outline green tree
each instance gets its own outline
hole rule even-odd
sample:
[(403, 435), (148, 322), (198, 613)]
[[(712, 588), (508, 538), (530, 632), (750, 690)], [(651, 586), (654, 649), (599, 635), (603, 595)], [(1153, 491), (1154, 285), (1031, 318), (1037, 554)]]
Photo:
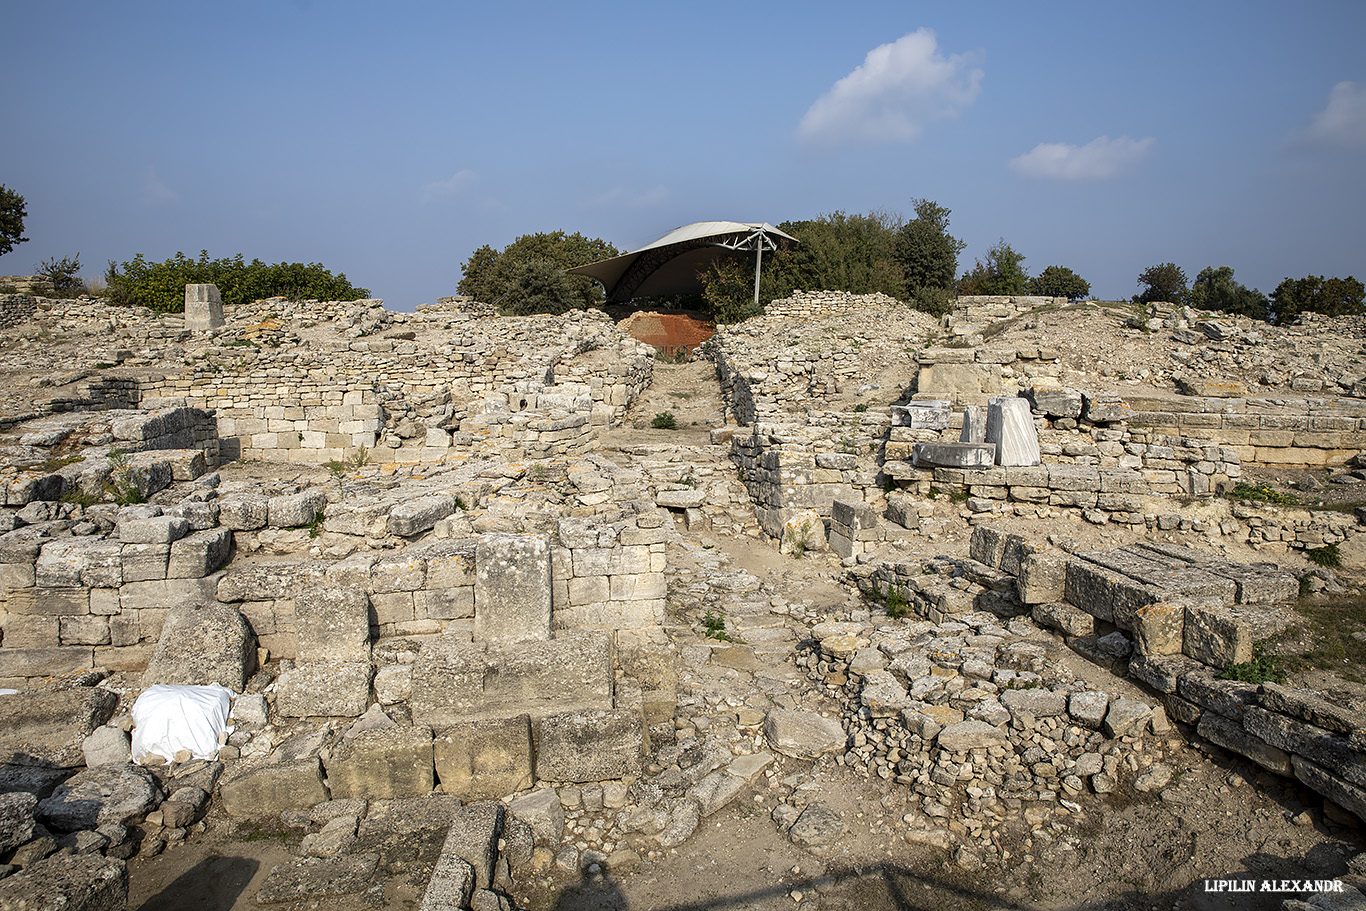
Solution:
[(600, 304), (604, 297), (601, 286), (587, 277), (561, 274), (553, 281), (550, 273), (620, 255), (620, 250), (604, 240), (557, 231), (520, 236), (500, 252), (487, 244), (476, 249), (462, 266), (462, 278), (457, 287), (459, 292), (487, 304), (496, 305), (502, 312), (517, 315), (539, 312), (561, 313), (571, 309), (585, 309)]
[(1218, 267), (1207, 267), (1198, 274), (1191, 288), (1189, 299), (1192, 306), (1202, 309), (1221, 311), (1266, 320), (1268, 316), (1268, 298), (1259, 291), (1249, 288), (1234, 280), (1234, 270), (1226, 265)]
[(1069, 300), (1081, 300), (1089, 297), (1091, 293), (1090, 285), (1070, 268), (1056, 265), (1047, 266), (1038, 276), (1028, 280), (1028, 292), (1033, 295), (1065, 298)]
[(988, 251), (984, 260), (977, 260), (973, 268), (959, 279), (957, 290), (960, 295), (1024, 295), (1027, 291), (1029, 277), (1022, 265), (1025, 257), (1015, 250), (1001, 237)]
[(1185, 272), (1173, 263), (1167, 263), (1151, 266), (1138, 276), (1138, 282), (1146, 286), (1140, 294), (1134, 296), (1133, 300), (1138, 303), (1166, 302), (1181, 305), (1187, 304), (1189, 297)]
[(8, 253), (18, 244), (29, 240), (23, 235), (23, 224), (26, 213), (26, 205), (24, 197), (0, 184), (0, 256)]
[(916, 217), (902, 226), (897, 235), (895, 257), (904, 274), (907, 294), (918, 302), (930, 297), (938, 299), (945, 295), (930, 295), (925, 292), (952, 289), (957, 272), (958, 257), (966, 246), (964, 242), (950, 235), (948, 229), (950, 210), (926, 199), (916, 198), (911, 201)]
[(813, 219), (781, 222), (777, 227), (801, 241), (797, 246), (764, 257), (761, 267), (759, 309), (753, 306), (754, 261), (752, 252), (714, 260), (702, 273), (704, 301), (713, 318), (720, 322), (736, 322), (759, 314), (765, 302), (786, 297), (796, 290), (840, 290), (863, 294), (879, 292), (898, 299), (905, 295), (905, 277), (895, 255), (896, 238), (903, 223), (899, 214), (877, 211), (865, 215), (836, 212)]
[(1272, 293), (1270, 299), (1270, 307), (1278, 323), (1289, 323), (1304, 312), (1315, 312), (1330, 316), (1361, 315), (1366, 313), (1366, 289), (1360, 281), (1349, 275), (1346, 279), (1310, 275), (1300, 279), (1284, 279)]
[(51, 258), (42, 262), (36, 269), (36, 274), (46, 280), (52, 286), (54, 298), (67, 299), (86, 292), (86, 287), (79, 275), (81, 267), (78, 253), (75, 257)]
[(246, 263), (241, 253), (232, 258), (209, 259), (207, 251), (202, 251), (197, 260), (188, 258), (182, 251), (161, 263), (149, 263), (141, 253), (132, 260), (118, 265), (111, 260), (105, 275), (106, 293), (113, 304), (143, 306), (162, 312), (183, 312), (185, 284), (216, 284), (226, 307), (276, 296), (297, 300), (329, 300), (346, 301), (369, 297), (369, 289), (353, 287), (343, 273), (333, 274), (318, 263), (280, 263), (268, 266), (258, 258)]

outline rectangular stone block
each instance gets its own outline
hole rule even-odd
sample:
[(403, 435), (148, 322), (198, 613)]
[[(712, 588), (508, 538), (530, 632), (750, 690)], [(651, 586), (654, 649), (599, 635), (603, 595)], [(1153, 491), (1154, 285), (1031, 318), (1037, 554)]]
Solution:
[(231, 554), (232, 544), (232, 531), (221, 527), (193, 533), (171, 544), (168, 558), (167, 579), (198, 579), (209, 575), (227, 564)]
[(536, 768), (538, 779), (550, 781), (593, 782), (638, 776), (641, 772), (644, 747), (644, 719), (636, 710), (606, 710), (569, 712), (543, 717), (535, 723)]
[(1161, 693), (1176, 694), (1182, 676), (1193, 671), (1205, 669), (1203, 665), (1183, 655), (1158, 656), (1139, 653), (1131, 656), (1128, 675)]
[(426, 587), (426, 563), (422, 558), (413, 555), (376, 561), (371, 568), (369, 588), (370, 594), (385, 594), (399, 592), (414, 592)]
[(223, 781), (219, 784), (219, 797), (226, 812), (235, 819), (267, 818), (276, 817), (283, 811), (308, 809), (330, 799), (324, 782), (322, 766), (316, 754), (302, 758), (259, 765)]
[(1291, 762), (1296, 778), (1308, 787), (1322, 795), (1341, 807), (1355, 814), (1360, 819), (1366, 822), (1366, 790), (1343, 779), (1337, 775), (1300, 756), (1293, 756)]
[(1186, 607), (1183, 650), (1186, 655), (1219, 669), (1252, 660), (1254, 644), (1285, 629), (1290, 619), (1289, 608), (1284, 606), (1192, 604)]
[(1140, 606), (1161, 600), (1161, 593), (1132, 578), (1109, 570), (1086, 559), (1086, 554), (1079, 554), (1068, 560), (1066, 565), (1065, 591), (1068, 602), (1090, 613), (1098, 619), (1114, 623), (1122, 629), (1131, 632), (1134, 614)]
[(504, 644), (452, 641), (448, 635), (427, 644), (414, 665), (412, 677), (412, 710), (415, 721), (440, 730), (463, 722), (528, 714), (536, 717), (563, 711), (612, 706), (613, 686), (610, 633), (594, 631), (561, 632), (556, 640), (530, 640)]
[(1044, 602), (1032, 604), (1031, 617), (1041, 626), (1058, 631), (1069, 637), (1092, 636), (1095, 631), (1095, 619), (1091, 614), (1064, 602)]
[(71, 586), (98, 587), (116, 587), (123, 582), (120, 556), (121, 546), (118, 542), (96, 537), (58, 539), (44, 545), (35, 564), (35, 583), (40, 586), (58, 587)]
[(375, 623), (382, 626), (413, 621), (416, 617), (414, 593), (410, 592), (373, 593), (368, 600), (373, 611)]
[(1051, 548), (1045, 548), (1022, 554), (1017, 579), (1017, 592), (1022, 604), (1030, 605), (1063, 600), (1066, 592), (1066, 570), (1068, 559), (1065, 552)]
[(915, 468), (941, 468), (978, 469), (988, 468), (996, 464), (996, 443), (923, 442), (914, 444), (911, 462)]
[(483, 720), (455, 725), (438, 734), (434, 741), (436, 774), (441, 792), (456, 795), (466, 801), (497, 799), (531, 787), (534, 783), (531, 718), (524, 714), (508, 718)]
[(993, 397), (988, 400), (985, 438), (987, 442), (996, 444), (996, 464), (1004, 466), (1031, 466), (1040, 464), (1040, 452), (1037, 433), (1027, 399), (1016, 397)]
[(104, 616), (68, 616), (59, 618), (60, 644), (66, 646), (89, 646), (110, 644), (110, 630), (108, 618)]
[(1252, 760), (1262, 767), (1277, 774), (1290, 776), (1293, 772), (1290, 756), (1285, 751), (1269, 744), (1246, 731), (1243, 726), (1214, 712), (1206, 712), (1202, 716), (1197, 729), (1198, 735), (1219, 746)]
[(299, 665), (281, 674), (276, 681), (276, 711), (280, 716), (292, 718), (315, 717), (356, 717), (365, 712), (370, 700), (373, 666), (367, 662), (315, 662)]
[(433, 742), (431, 729), (421, 725), (409, 727), (378, 728), (362, 732), (349, 739), (343, 739), (324, 760), (328, 784), (332, 799), (363, 798), (371, 800), (416, 797), (430, 793), (434, 783)]
[(90, 669), (94, 667), (92, 648), (83, 646), (54, 646), (37, 648), (5, 648), (3, 652), (3, 667), (0, 671), (0, 677), (11, 678), (43, 677)]
[(319, 586), (302, 588), (294, 599), (295, 611), (296, 657), (299, 662), (323, 661), (368, 662), (371, 656), (369, 600), (364, 592), (355, 588)]
[(170, 552), (170, 544), (125, 544), (122, 549), (121, 556), (123, 567), (123, 579), (124, 583), (166, 579)]
[(1288, 753), (1303, 757), (1361, 787), (1366, 787), (1366, 763), (1361, 755), (1351, 748), (1348, 738), (1291, 717), (1250, 704), (1245, 710), (1241, 725), (1250, 734)]
[(1177, 691), (1179, 695), (1206, 710), (1210, 710), (1241, 723), (1247, 708), (1257, 704), (1258, 685), (1236, 681), (1219, 679), (1206, 668), (1198, 668), (1182, 675), (1178, 683)]
[(474, 618), (474, 591), (472, 585), (457, 587), (413, 592), (414, 619), (446, 620)]
[(34, 587), (10, 592), (5, 602), (5, 610), (11, 614), (52, 617), (84, 615), (89, 613), (89, 593), (87, 589), (71, 587), (54, 588), (50, 587)]
[(1183, 604), (1164, 601), (1141, 606), (1135, 612), (1134, 631), (1138, 650), (1147, 655), (1170, 655), (1182, 653), (1185, 608)]
[[(7, 654), (9, 649), (35, 649), (52, 648), (59, 645), (59, 623), (61, 617), (17, 614), (11, 614), (5, 619), (3, 643)], [(0, 671), (0, 676), (11, 676), (6, 671)]]
[(217, 580), (211, 577), (199, 578), (153, 580), (125, 584), (119, 590), (121, 611), (152, 609), (165, 610), (178, 605), (208, 605), (216, 603)]
[(549, 541), (542, 535), (490, 534), (480, 537), (476, 551), (475, 612), (475, 639), (496, 643), (508, 643), (526, 640), (546, 640), (550, 638), (552, 602), (552, 579)]

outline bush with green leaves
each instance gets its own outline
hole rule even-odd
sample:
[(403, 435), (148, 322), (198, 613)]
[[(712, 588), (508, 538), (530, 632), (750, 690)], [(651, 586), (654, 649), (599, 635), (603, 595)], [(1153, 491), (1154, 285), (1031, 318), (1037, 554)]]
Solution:
[(1268, 300), (1266, 295), (1255, 289), (1250, 289), (1233, 279), (1234, 271), (1229, 265), (1218, 267), (1207, 267), (1198, 274), (1191, 288), (1189, 300), (1191, 305), (1200, 309), (1221, 311), (1262, 320), (1268, 319)]
[(1165, 302), (1180, 305), (1188, 304), (1190, 293), (1187, 284), (1187, 277), (1183, 270), (1174, 263), (1169, 262), (1148, 267), (1138, 277), (1137, 282), (1145, 286), (1144, 290), (1133, 298), (1134, 302), (1144, 304), (1158, 302)]
[(183, 312), (185, 287), (189, 284), (215, 284), (225, 306), (236, 306), (271, 297), (282, 297), (292, 300), (350, 301), (369, 297), (369, 290), (352, 286), (344, 273), (333, 274), (319, 263), (280, 263), (269, 265), (256, 258), (247, 263), (241, 253), (232, 258), (210, 259), (206, 250), (196, 260), (180, 252), (162, 262), (148, 262), (142, 254), (120, 265), (111, 261), (105, 275), (106, 295), (113, 304), (143, 306), (159, 312), (174, 313)]
[(1090, 297), (1091, 291), (1090, 284), (1070, 268), (1057, 265), (1050, 265), (1028, 281), (1028, 292), (1033, 295), (1065, 298), (1069, 300), (1082, 300)]
[(1277, 322), (1282, 324), (1291, 322), (1303, 312), (1314, 312), (1329, 316), (1361, 315), (1366, 312), (1366, 285), (1349, 275), (1346, 279), (1310, 275), (1300, 279), (1284, 279), (1270, 295), (1270, 305)]
[(587, 277), (566, 274), (563, 270), (620, 255), (620, 251), (607, 241), (561, 231), (522, 235), (501, 251), (487, 245), (479, 246), (462, 266), (463, 274), (456, 290), (483, 303), (494, 305), (504, 314), (559, 313), (597, 306), (605, 299), (601, 286)]
[(81, 265), (78, 252), (75, 257), (51, 258), (42, 262), (36, 269), (36, 274), (48, 282), (52, 288), (53, 297), (59, 299), (68, 299), (88, 292), (85, 285), (79, 274)]
[(672, 412), (667, 411), (655, 414), (651, 422), (651, 427), (655, 429), (676, 430), (677, 428), (676, 418)]

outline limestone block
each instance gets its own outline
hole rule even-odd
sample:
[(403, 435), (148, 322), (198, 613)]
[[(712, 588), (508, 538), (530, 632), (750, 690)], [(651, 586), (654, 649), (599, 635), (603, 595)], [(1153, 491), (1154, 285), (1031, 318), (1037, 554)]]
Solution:
[(123, 569), (123, 581), (127, 583), (166, 579), (170, 552), (170, 544), (124, 544), (121, 551), (121, 561)]
[(353, 587), (312, 586), (300, 589), (294, 600), (294, 627), (296, 638), (296, 659), (300, 662), (328, 661), (365, 662), (370, 661), (370, 634), (369, 599), (363, 591)]
[(125, 615), (130, 611), (160, 610), (164, 611), (173, 606), (206, 605), (216, 605), (217, 582), (213, 577), (203, 578), (153, 580), (126, 583), (119, 589), (120, 609)]
[(942, 749), (952, 752), (965, 752), (976, 749), (983, 749), (1008, 746), (1009, 740), (1004, 730), (978, 720), (966, 720), (945, 726), (938, 734), (936, 743)]
[[(82, 765), (84, 761), (81, 745), (86, 737), (108, 721), (118, 702), (118, 697), (110, 691), (93, 687), (76, 687), (58, 692), (33, 692), (22, 695), (0, 696), (0, 763), (22, 765), (40, 765), (70, 768)], [(6, 663), (17, 652), (25, 651), (5, 649)]]
[(80, 616), (78, 617), (59, 617), (60, 644), (68, 646), (77, 645), (104, 645), (110, 643), (110, 630), (108, 616)]
[(903, 405), (894, 405), (890, 407), (892, 422), (892, 426), (931, 430), (942, 430), (949, 427), (951, 419), (950, 402), (946, 400), (916, 400)]
[(1083, 407), (1083, 395), (1079, 390), (1065, 386), (1037, 384), (1026, 389), (1025, 397), (1034, 412), (1052, 418), (1080, 418)]
[(227, 494), (219, 499), (219, 521), (222, 526), (231, 530), (256, 530), (266, 526), (269, 516), (269, 500), (263, 496), (251, 493)]
[(118, 542), (92, 536), (58, 539), (44, 545), (35, 563), (35, 583), (39, 586), (52, 586), (117, 587), (122, 583), (121, 546)]
[(35, 587), (11, 591), (5, 600), (5, 608), (10, 615), (17, 615), (55, 617), (83, 615), (89, 613), (89, 594), (87, 589), (76, 587)]
[(413, 797), (432, 792), (434, 778), (432, 731), (424, 726), (389, 727), (366, 730), (335, 746), (325, 761), (328, 785), (333, 800), (352, 798), (381, 799)]
[(480, 537), (476, 550), (475, 613), (475, 639), (495, 643), (508, 643), (526, 640), (549, 640), (551, 631), (552, 579), (549, 542), (544, 535), (488, 534)]
[(1283, 606), (1200, 604), (1186, 606), (1183, 642), (1183, 652), (1189, 656), (1218, 669), (1253, 660), (1253, 644), (1285, 629), (1289, 621), (1289, 609)]
[(419, 591), (412, 593), (415, 619), (445, 620), (474, 618), (474, 602), (473, 585), (461, 587)]
[(167, 579), (204, 578), (227, 564), (230, 558), (233, 540), (231, 531), (224, 528), (215, 528), (207, 530), (195, 532), (171, 544), (167, 566)]
[(1295, 777), (1305, 785), (1321, 794), (1339, 806), (1355, 814), (1359, 819), (1366, 820), (1366, 789), (1347, 781), (1330, 771), (1301, 756), (1292, 756), (1291, 761)]
[(267, 523), (270, 527), (283, 528), (291, 528), (311, 525), (326, 505), (326, 495), (320, 490), (307, 490), (296, 494), (269, 498)]
[(1040, 453), (1037, 434), (1026, 399), (1017, 397), (994, 397), (988, 400), (986, 435), (987, 443), (996, 443), (996, 464), (1004, 466), (1027, 466), (1040, 464)]
[(641, 774), (644, 745), (643, 719), (638, 711), (604, 709), (561, 713), (544, 717), (535, 723), (536, 773), (542, 780), (584, 782), (624, 778)]
[(1139, 733), (1152, 715), (1152, 707), (1140, 701), (1121, 697), (1111, 702), (1102, 725), (1102, 731), (1106, 737), (1113, 738)]
[(699, 508), (706, 503), (706, 490), (690, 487), (679, 487), (681, 488), (664, 489), (658, 490), (655, 495), (655, 503), (658, 507), (677, 509)]
[(398, 503), (390, 512), (388, 519), (388, 529), (391, 534), (402, 537), (408, 537), (430, 530), (441, 519), (454, 513), (455, 509), (455, 498), (451, 495), (441, 494), (412, 499)]
[(1184, 604), (1164, 601), (1142, 606), (1135, 611), (1134, 630), (1138, 650), (1146, 655), (1171, 655), (1183, 653), (1184, 625), (1186, 608)]
[(1250, 759), (1268, 770), (1280, 775), (1291, 776), (1293, 772), (1290, 755), (1247, 732), (1242, 725), (1214, 712), (1207, 712), (1202, 715), (1197, 728), (1199, 736), (1221, 747)]
[(185, 289), (184, 306), (184, 325), (187, 330), (193, 332), (202, 332), (223, 327), (225, 323), (223, 307), (219, 290), (214, 284), (187, 284)]
[(959, 442), (981, 444), (986, 442), (986, 416), (982, 409), (975, 405), (964, 406), (962, 428), (960, 433)]
[(124, 544), (138, 544), (167, 545), (184, 537), (190, 532), (189, 521), (180, 517), (163, 515), (154, 517), (124, 520), (120, 521), (116, 527), (117, 539)]
[(36, 822), (34, 815), (38, 798), (33, 794), (23, 791), (0, 794), (0, 853), (7, 852), (30, 841), (33, 837)]
[(1291, 716), (1321, 728), (1343, 734), (1351, 734), (1356, 731), (1366, 729), (1366, 720), (1361, 713), (1328, 700), (1324, 695), (1312, 690), (1293, 688), (1268, 682), (1261, 685), (1260, 704), (1268, 710)]
[(161, 800), (159, 784), (150, 771), (132, 764), (90, 767), (77, 773), (57, 787), (51, 796), (38, 803), (37, 815), (46, 826), (63, 831), (91, 829), (110, 823), (124, 825), (155, 809)]
[(555, 640), (499, 644), (450, 640), (449, 636), (427, 643), (413, 666), (412, 707), (414, 721), (440, 730), (465, 721), (514, 716), (525, 712), (535, 717), (558, 712), (611, 706), (613, 691), (611, 637), (606, 631), (561, 632)]
[(181, 603), (171, 608), (162, 627), (160, 638), (142, 680), (144, 688), (158, 683), (201, 685), (217, 684), (241, 693), (248, 677), (254, 669), (256, 656), (254, 637), (246, 620), (235, 607), (215, 603), (203, 605)]
[(13, 681), (17, 678), (30, 677), (45, 677), (71, 672), (88, 670), (94, 667), (94, 656), (91, 648), (87, 646), (54, 647), (5, 649), (3, 673), (0, 677)]
[(279, 761), (271, 761), (224, 780), (219, 785), (219, 797), (225, 811), (234, 819), (271, 818), (286, 810), (307, 809), (330, 799), (324, 782), (322, 764), (315, 753), (301, 758)]
[(1204, 710), (1213, 711), (1241, 724), (1247, 707), (1257, 705), (1258, 685), (1238, 681), (1218, 679), (1212, 671), (1202, 665), (1197, 665), (1194, 669), (1182, 674), (1178, 681), (1177, 691), (1180, 696)]
[(999, 701), (1011, 714), (1014, 719), (1026, 714), (1038, 718), (1066, 715), (1068, 708), (1068, 695), (1044, 689), (1010, 689), (1000, 694)]
[(276, 682), (276, 713), (284, 717), (355, 717), (364, 713), (370, 702), (371, 682), (373, 667), (368, 661), (360, 662), (329, 661), (303, 664), (281, 674)]
[(1181, 676), (1193, 670), (1202, 669), (1203, 665), (1183, 655), (1161, 656), (1148, 656), (1140, 653), (1131, 657), (1129, 665), (1129, 675), (1161, 693), (1172, 694), (1176, 693)]
[(367, 588), (372, 594), (407, 593), (418, 591), (426, 586), (426, 562), (420, 555), (411, 555), (404, 551), (400, 551), (400, 556), (375, 562), (370, 568)]
[(127, 907), (129, 875), (124, 861), (95, 854), (81, 854), (71, 855), (63, 853), (25, 864), (22, 870), (0, 882), (0, 905), (8, 909), (48, 908), (87, 911), (116, 911)]
[(1017, 594), (1022, 604), (1029, 605), (1060, 601), (1065, 597), (1067, 555), (1062, 551), (1050, 548), (1022, 552), (1016, 583)]
[(838, 720), (827, 718), (813, 712), (797, 711), (776, 708), (769, 711), (764, 723), (764, 734), (770, 748), (785, 755), (800, 759), (814, 759), (827, 753), (844, 751), (847, 736)]
[(985, 525), (978, 525), (973, 530), (970, 538), (969, 553), (970, 558), (988, 567), (999, 568), (1003, 559), (1006, 539), (1006, 533), (991, 526)]
[(921, 442), (914, 444), (912, 455), (912, 465), (916, 468), (941, 468), (980, 469), (989, 468), (996, 463), (996, 446), (994, 442), (979, 443)]
[(458, 724), (440, 733), (434, 741), (436, 771), (442, 793), (458, 795), (462, 800), (498, 799), (531, 787), (534, 782), (531, 720), (528, 715), (519, 715), (511, 718), (493, 719)]

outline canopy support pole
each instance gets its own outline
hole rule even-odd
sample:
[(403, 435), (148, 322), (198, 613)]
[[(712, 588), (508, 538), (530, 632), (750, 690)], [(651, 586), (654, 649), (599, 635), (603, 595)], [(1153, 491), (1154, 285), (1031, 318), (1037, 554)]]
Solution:
[(762, 257), (763, 243), (763, 235), (760, 231), (759, 241), (756, 245), (756, 262), (754, 284), (754, 295), (753, 302), (756, 313), (759, 307), (760, 270)]

